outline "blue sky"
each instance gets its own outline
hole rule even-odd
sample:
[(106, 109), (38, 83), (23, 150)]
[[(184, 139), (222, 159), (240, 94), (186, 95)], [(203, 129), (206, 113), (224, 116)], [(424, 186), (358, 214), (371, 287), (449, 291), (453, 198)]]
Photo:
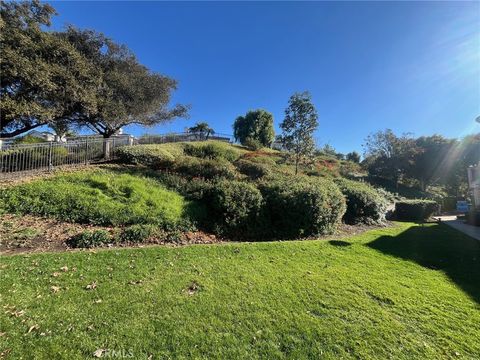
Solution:
[(310, 90), (319, 114), (320, 125), (315, 135), (320, 144), (328, 143), (341, 152), (360, 150), (364, 139), (369, 133), (388, 127), (399, 133), (411, 132), (418, 136), (437, 133), (453, 138), (480, 130), (473, 120), (480, 114), (480, 2), (193, 2), (50, 2), (60, 14), (54, 18), (54, 27), (58, 29), (68, 24), (103, 32), (116, 41), (125, 44), (135, 52), (141, 62), (153, 70), (171, 76), (179, 81), (179, 87), (173, 98), (174, 102), (191, 104), (190, 118), (146, 130), (135, 126), (126, 130), (135, 134), (180, 131), (198, 121), (208, 121), (217, 132), (231, 133), (233, 120), (250, 109), (263, 108), (273, 113), (276, 129), (282, 120), (289, 96), (296, 91)]

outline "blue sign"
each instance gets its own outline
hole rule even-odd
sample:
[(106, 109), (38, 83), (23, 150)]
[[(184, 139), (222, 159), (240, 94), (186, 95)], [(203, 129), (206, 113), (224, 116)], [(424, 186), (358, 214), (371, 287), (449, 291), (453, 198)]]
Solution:
[(456, 210), (459, 212), (468, 212), (468, 205), (467, 201), (457, 201), (456, 206)]

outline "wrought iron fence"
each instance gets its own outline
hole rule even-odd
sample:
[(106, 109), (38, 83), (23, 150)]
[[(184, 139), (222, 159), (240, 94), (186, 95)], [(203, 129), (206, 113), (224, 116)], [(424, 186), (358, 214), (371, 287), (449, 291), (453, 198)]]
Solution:
[(108, 139), (90, 137), (78, 138), (73, 141), (68, 141), (63, 143), (51, 142), (32, 144), (8, 144), (3, 146), (0, 150), (0, 178), (17, 177), (34, 172), (50, 171), (55, 168), (84, 165), (112, 160), (116, 159), (117, 148), (124, 146), (130, 146), (142, 144), (158, 144), (172, 142), (197, 141), (210, 140), (217, 140), (229, 142), (234, 141), (230, 135), (219, 134), (211, 135), (207, 137), (202, 134), (182, 133), (177, 134), (157, 135), (148, 135), (135, 139), (133, 137), (123, 136), (115, 137)]

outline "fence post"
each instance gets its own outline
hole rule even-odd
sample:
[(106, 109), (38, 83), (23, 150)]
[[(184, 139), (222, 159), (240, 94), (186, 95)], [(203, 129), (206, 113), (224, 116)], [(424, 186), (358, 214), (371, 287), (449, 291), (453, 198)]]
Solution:
[(110, 139), (108, 138), (104, 138), (103, 140), (103, 144), (104, 160), (109, 160), (110, 158), (110, 150), (111, 146)]
[(85, 165), (88, 165), (88, 135), (85, 139)]
[(113, 137), (112, 140), (112, 154), (111, 158), (114, 159), (115, 159), (115, 137)]
[(51, 171), (53, 169), (52, 158), (52, 152), (53, 142), (51, 141), (49, 142), (48, 157), (48, 171)]

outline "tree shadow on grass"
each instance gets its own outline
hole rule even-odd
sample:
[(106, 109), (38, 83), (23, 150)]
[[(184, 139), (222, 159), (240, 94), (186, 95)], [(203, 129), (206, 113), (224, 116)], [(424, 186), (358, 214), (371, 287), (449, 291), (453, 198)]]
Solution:
[(349, 242), (338, 240), (331, 240), (327, 242), (330, 243), (328, 244), (338, 247), (346, 247), (351, 246), (351, 243)]
[(443, 272), (476, 302), (480, 305), (480, 242), (442, 224), (412, 227), (396, 236), (383, 236), (367, 244), (371, 248), (393, 256), (412, 261), (426, 268)]

